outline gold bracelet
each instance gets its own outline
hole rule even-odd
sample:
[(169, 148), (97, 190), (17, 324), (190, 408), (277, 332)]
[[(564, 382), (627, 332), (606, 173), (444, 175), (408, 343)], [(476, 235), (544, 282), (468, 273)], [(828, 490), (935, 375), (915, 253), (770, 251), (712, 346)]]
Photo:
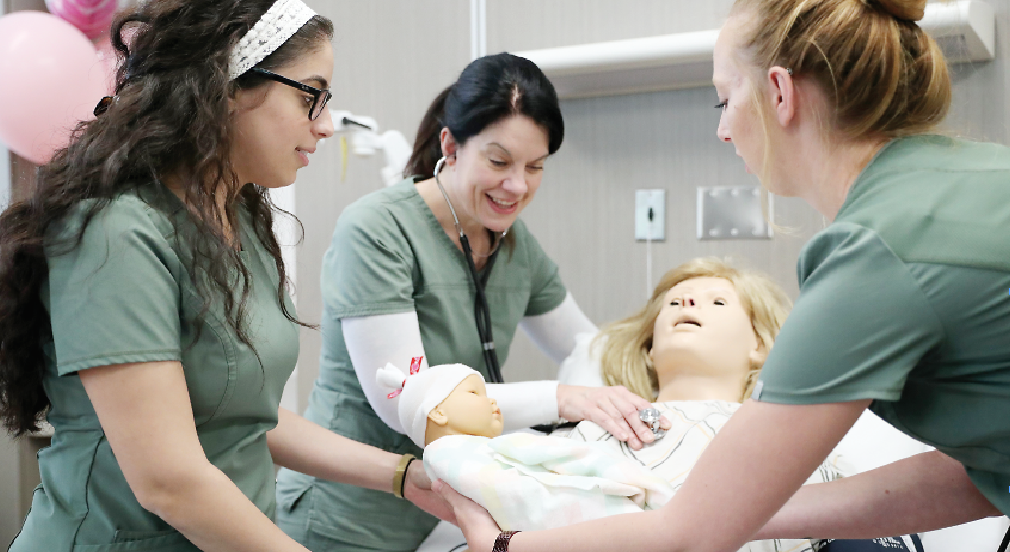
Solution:
[(404, 498), (404, 491), (406, 472), (409, 465), (416, 457), (410, 453), (404, 453), (401, 457), (395, 470), (392, 483), (392, 491), (395, 496), (399, 498)]

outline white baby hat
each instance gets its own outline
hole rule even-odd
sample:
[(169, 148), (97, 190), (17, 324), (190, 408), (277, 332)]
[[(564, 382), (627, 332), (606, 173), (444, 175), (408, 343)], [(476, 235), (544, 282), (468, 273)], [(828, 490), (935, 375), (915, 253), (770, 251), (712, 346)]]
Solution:
[(465, 378), (473, 374), (483, 377), (475, 370), (462, 364), (449, 364), (433, 366), (421, 371), (420, 366), (408, 375), (391, 363), (387, 363), (385, 367), (379, 369), (376, 375), (377, 383), (391, 390), (387, 398), (399, 397), (398, 412), (400, 422), (408, 437), (422, 449), (425, 445), (425, 437), (428, 414), (446, 399)]

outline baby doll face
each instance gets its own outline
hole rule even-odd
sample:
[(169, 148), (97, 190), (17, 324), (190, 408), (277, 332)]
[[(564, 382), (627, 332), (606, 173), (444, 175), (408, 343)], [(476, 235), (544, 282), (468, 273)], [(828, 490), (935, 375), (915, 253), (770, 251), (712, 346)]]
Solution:
[(663, 306), (654, 325), (651, 355), (657, 371), (681, 360), (689, 360), (695, 365), (703, 364), (718, 372), (746, 373), (757, 354), (758, 342), (749, 317), (732, 283), (727, 279), (706, 277), (687, 280), (676, 285), (665, 294)]
[(495, 399), (487, 397), (484, 380), (478, 374), (470, 374), (429, 414), (429, 419), (437, 424), (448, 427), (452, 433), (490, 437), (495, 437), (501, 434), (503, 427), (502, 415)]

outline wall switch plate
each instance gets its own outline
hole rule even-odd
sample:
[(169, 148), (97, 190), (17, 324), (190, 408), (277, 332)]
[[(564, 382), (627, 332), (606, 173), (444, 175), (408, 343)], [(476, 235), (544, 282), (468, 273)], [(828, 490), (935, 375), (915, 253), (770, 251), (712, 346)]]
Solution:
[(773, 237), (773, 230), (768, 221), (773, 219), (773, 195), (767, 194), (767, 217), (762, 204), (762, 192), (760, 186), (698, 186), (697, 191), (697, 238), (706, 240), (725, 239), (768, 239)]
[[(653, 241), (660, 241), (665, 240), (665, 189), (640, 189), (635, 191), (635, 239), (641, 241), (649, 239)], [(649, 215), (651, 209), (651, 221)]]

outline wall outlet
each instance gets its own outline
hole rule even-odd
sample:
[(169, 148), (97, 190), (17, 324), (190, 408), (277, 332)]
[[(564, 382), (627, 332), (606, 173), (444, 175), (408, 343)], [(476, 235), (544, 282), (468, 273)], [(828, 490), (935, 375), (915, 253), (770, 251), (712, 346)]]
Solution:
[(649, 239), (656, 241), (665, 240), (665, 189), (641, 189), (636, 191), (635, 212), (635, 239), (641, 241)]

